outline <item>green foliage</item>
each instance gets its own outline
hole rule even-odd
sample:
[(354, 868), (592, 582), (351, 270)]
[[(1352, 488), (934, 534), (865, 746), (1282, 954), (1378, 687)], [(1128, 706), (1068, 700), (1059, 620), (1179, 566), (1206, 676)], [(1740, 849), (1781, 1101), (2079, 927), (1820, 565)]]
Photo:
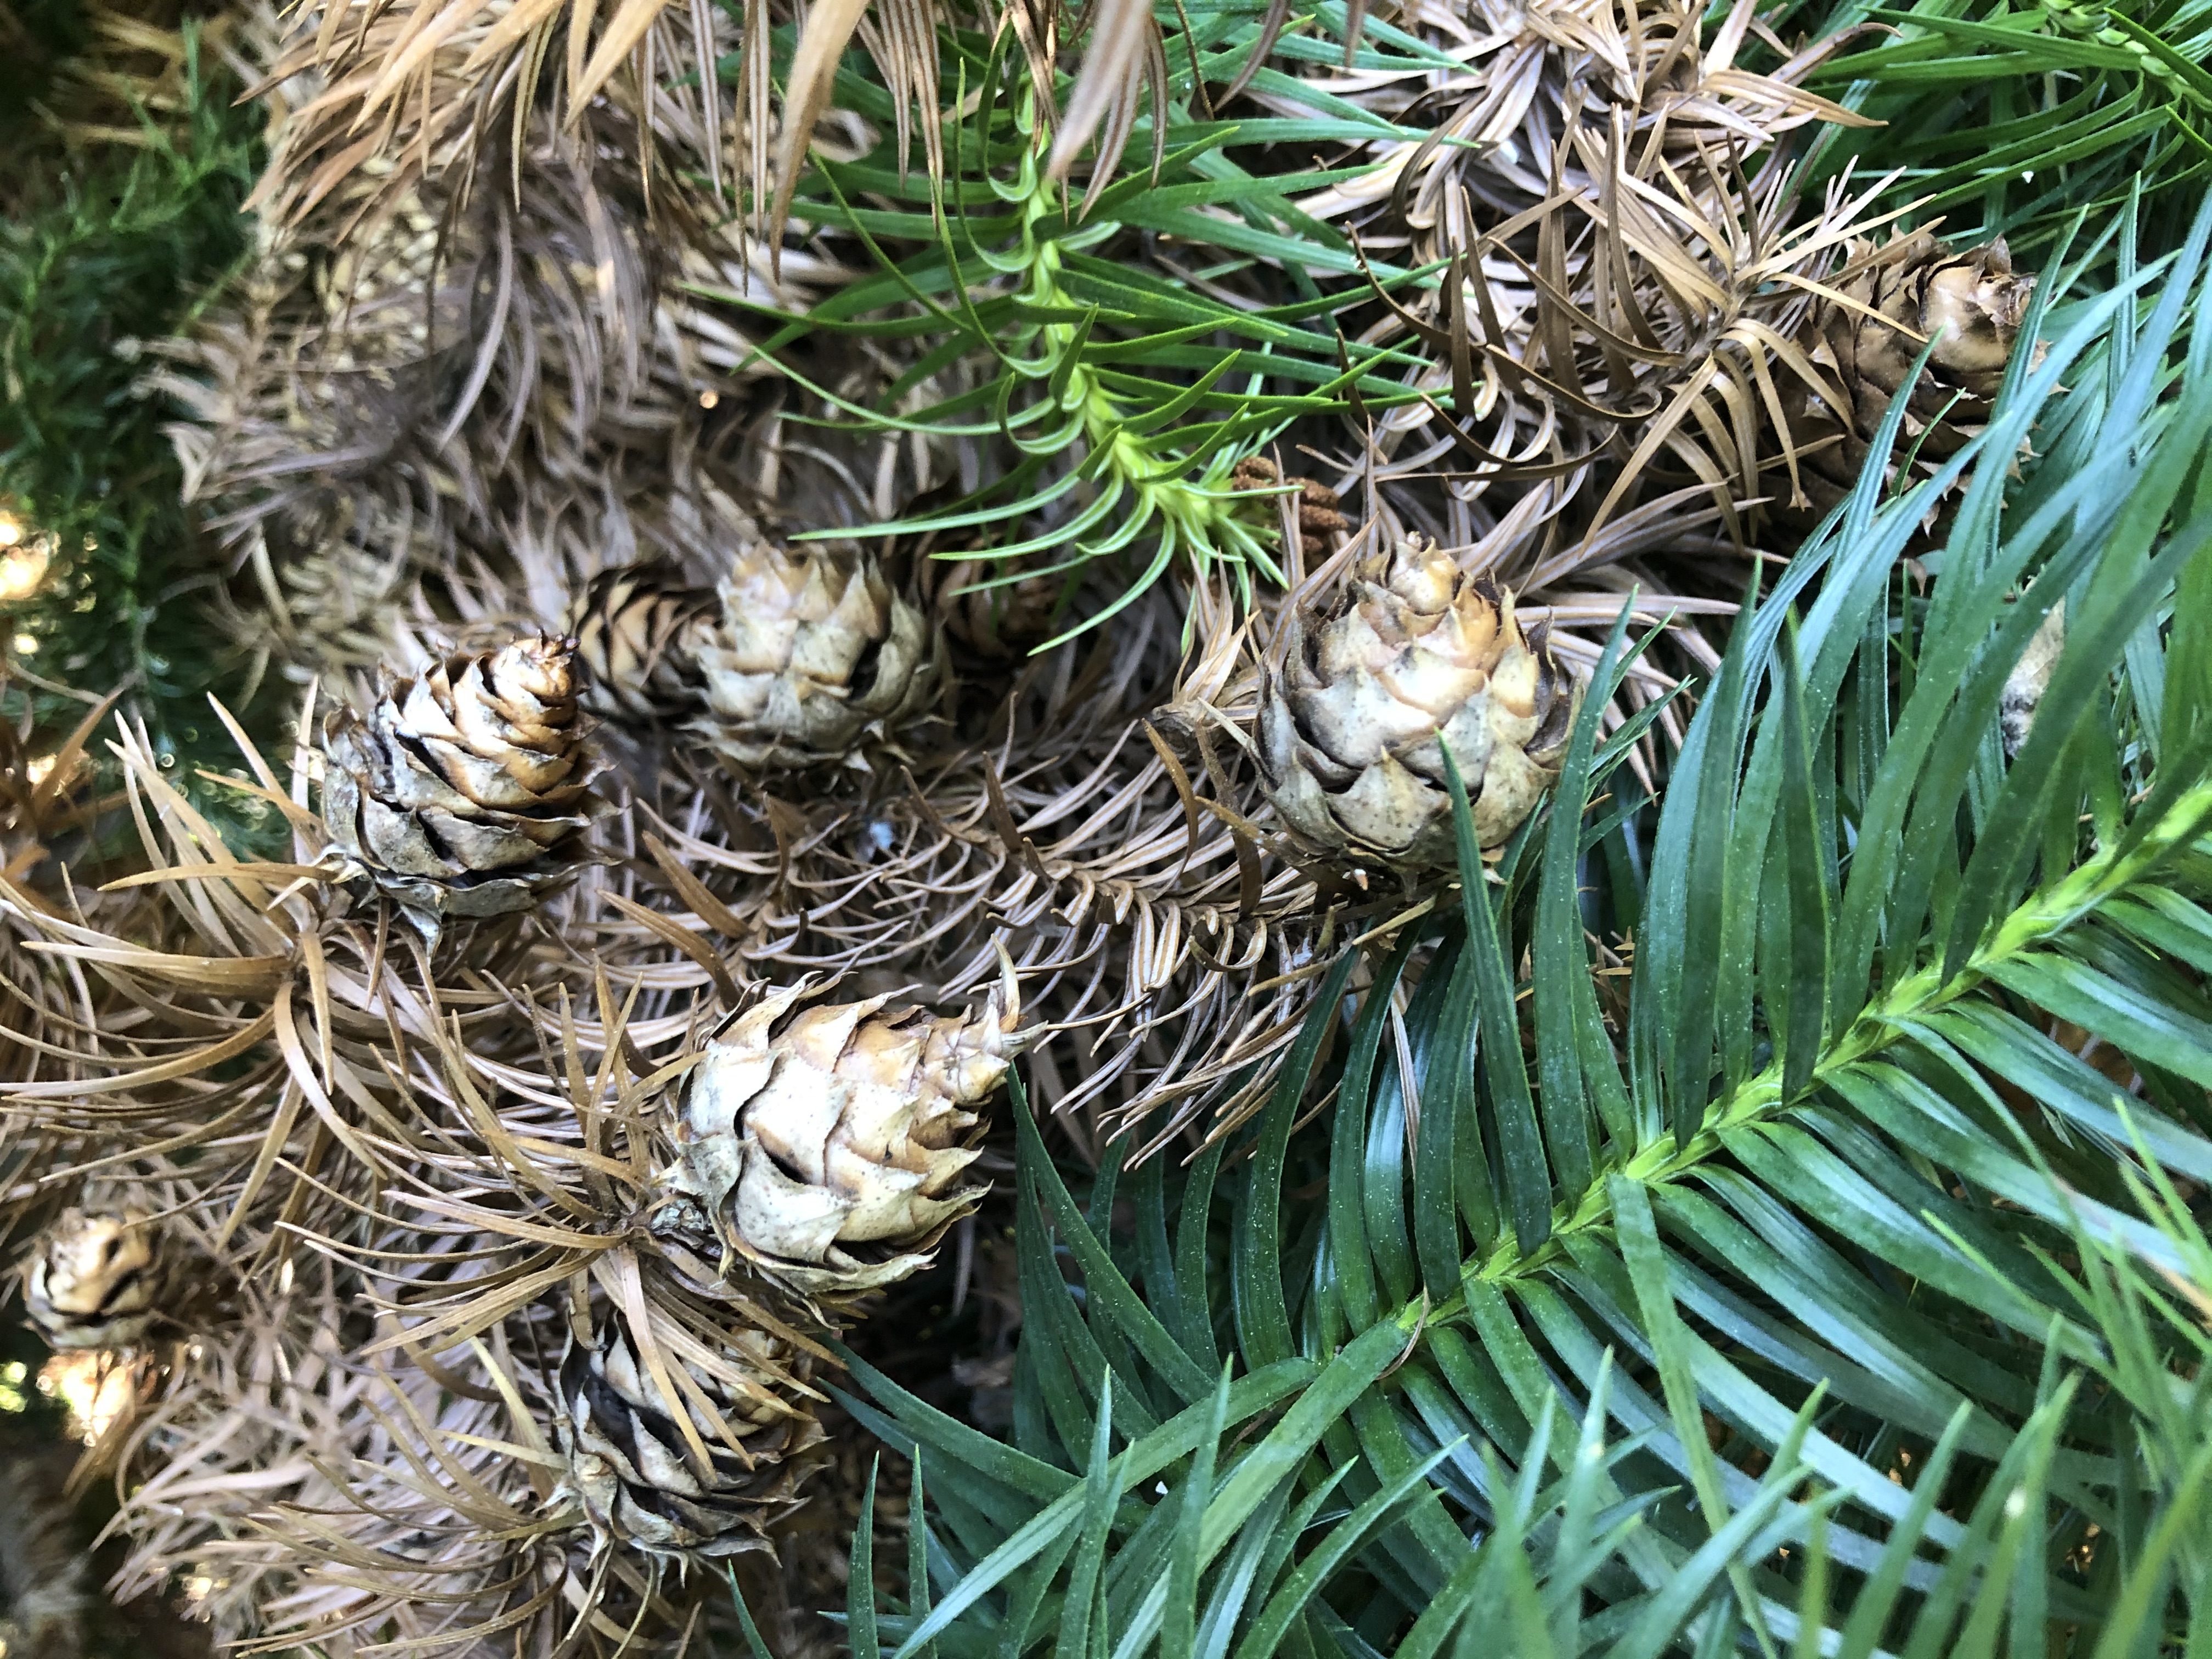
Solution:
[[(156, 752), (188, 780), (233, 748), (205, 702), (210, 690), (234, 691), (237, 657), (212, 647), (206, 600), (219, 575), (182, 501), (179, 466), (162, 428), (165, 410), (136, 394), (138, 343), (182, 330), (203, 297), (245, 255), (248, 225), (239, 210), (258, 167), (258, 112), (234, 105), (234, 85), (199, 63), (195, 33), (187, 26), (189, 118), (169, 128), (142, 116), (143, 144), (104, 146), (57, 177), (52, 198), (0, 229), (0, 508), (51, 539), (54, 563), (41, 589), (3, 618), (16, 661), (42, 679), (76, 688), (124, 689), (127, 711), (145, 722)], [(82, 708), (42, 693), (37, 711), (72, 724)], [(210, 792), (210, 810), (234, 819), (234, 792)]]
[[(2018, 357), (1988, 432), (1945, 471), (2039, 442), (2026, 479), (1975, 467), (1924, 598), (1896, 590), (1898, 559), (1947, 476), (1881, 502), (1878, 466), (1741, 622), (1673, 763), (1655, 822), (1608, 797), (1632, 732), (1600, 744), (1597, 710), (1632, 647), (1615, 632), (1549, 809), (1484, 876), (1463, 810), (1463, 906), (1376, 957), (1339, 957), (1261, 1117), (1174, 1168), (1105, 1169), (1079, 1202), (1018, 1099), (1018, 1224), (1025, 1314), (1010, 1445), (975, 1433), (858, 1363), (856, 1414), (918, 1462), (928, 1522), (909, 1602), (884, 1609), (858, 1591), (850, 1617), (882, 1654), (1167, 1656), (1762, 1653), (2129, 1654), (2197, 1637), (2211, 1563), (2212, 1393), (2203, 1385), (2212, 1250), (2185, 1194), (2212, 1183), (2212, 684), (2201, 641), (2212, 570), (2212, 316), (2202, 306), (2210, 208), (2182, 249), (2094, 299), (2045, 289), (2041, 363)], [(1994, 718), (2001, 690), (2043, 613), (2063, 594), (2068, 637), (2029, 736), (2008, 760)], [(1626, 985), (1593, 973), (1589, 935), (1633, 936)], [(2124, 1055), (2142, 1090), (2119, 1091), (2069, 1030)]]
[(1845, 0), (1820, 32), (1869, 21), (1890, 28), (1894, 37), (1825, 64), (1810, 83), (1885, 125), (1829, 133), (1808, 177), (1823, 181), (1853, 166), (1863, 174), (1902, 170), (1887, 196), (1891, 206), (1915, 203), (1917, 219), (1943, 216), (1951, 234), (1972, 242), (2004, 234), (2032, 269), (2080, 210), (2101, 225), (2140, 191), (2160, 245), (2178, 243), (2212, 162), (2212, 4), (2190, 0), (2113, 8), (2057, 0), (2017, 5), (2010, 0), (1920, 0), (1899, 9)]
[[(983, 482), (973, 493), (897, 521), (823, 535), (935, 536), (949, 558), (992, 562), (1002, 582), (1056, 574), (1072, 596), (1089, 568), (1102, 562), (1121, 573), (1117, 599), (1066, 629), (1094, 626), (1176, 568), (1201, 574), (1224, 566), (1249, 599), (1254, 576), (1280, 581), (1275, 502), (1235, 488), (1232, 471), (1302, 417), (1408, 401), (1403, 352), (1344, 342), (1333, 320), (1345, 298), (1320, 291), (1313, 272), (1349, 280), (1362, 269), (1344, 233), (1299, 212), (1293, 198), (1368, 170), (1247, 169), (1253, 146), (1314, 148), (1415, 136), (1328, 94), (1302, 94), (1333, 109), (1323, 119), (1228, 121), (1191, 118), (1194, 78), (1218, 84), (1237, 75), (1257, 27), (1243, 8), (1199, 5), (1165, 44), (1170, 112), (1164, 129), (1139, 118), (1135, 146), (1153, 158), (1086, 195), (1045, 178), (1034, 86), (1010, 30), (991, 37), (945, 30), (941, 76), (965, 115), (945, 122), (946, 179), (897, 164), (890, 145), (851, 163), (820, 159), (801, 182), (795, 216), (857, 235), (881, 268), (781, 328), (762, 349), (861, 430), (919, 433), (975, 452)], [(863, 408), (812, 382), (791, 347), (817, 331), (907, 345), (912, 364), (876, 409)], [(838, 103), (891, 133), (897, 104), (856, 52), (837, 82)], [(1195, 275), (1186, 281), (1127, 252), (1139, 237), (1171, 245)], [(741, 293), (713, 297), (781, 318)], [(1376, 280), (1394, 287), (1409, 274), (1377, 264)], [(1419, 46), (1392, 30), (1392, 50)]]

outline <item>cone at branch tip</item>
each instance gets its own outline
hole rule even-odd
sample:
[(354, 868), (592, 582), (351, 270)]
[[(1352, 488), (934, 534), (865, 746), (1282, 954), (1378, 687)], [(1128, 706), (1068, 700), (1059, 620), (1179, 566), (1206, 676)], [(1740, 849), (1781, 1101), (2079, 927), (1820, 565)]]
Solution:
[(1468, 788), (1478, 838), (1486, 848), (1501, 844), (1532, 811), (1553, 781), (1571, 726), (1580, 686), (1552, 653), (1543, 629), (1523, 632), (1510, 593), (1465, 572), (1437, 545), (1416, 535), (1362, 559), (1334, 592), (1293, 612), (1283, 666), (1267, 676), (1259, 714), (1259, 752), (1269, 802), (1297, 838), (1320, 854), (1381, 864), (1412, 874), (1455, 863), (1455, 841), (1440, 739), (1449, 742)]
[(24, 1267), (26, 1312), (50, 1346), (60, 1351), (125, 1349), (142, 1343), (163, 1316), (171, 1289), (167, 1244), (158, 1224), (143, 1209), (91, 1206), (70, 1208), (40, 1237)]
[(719, 586), (720, 617), (696, 647), (702, 710), (690, 727), (728, 763), (742, 770), (798, 769), (824, 764), (867, 765), (862, 745), (887, 740), (933, 705), (942, 676), (942, 662), (921, 612), (892, 591), (874, 557), (812, 548), (787, 550), (763, 541), (743, 550)]
[[(728, 1331), (711, 1363), (678, 1355), (664, 1335), (658, 1344), (659, 1365), (684, 1401), (670, 1401), (626, 1318), (605, 1310), (587, 1338), (573, 1334), (562, 1365), (558, 1437), (568, 1463), (563, 1485), (580, 1501), (598, 1540), (666, 1558), (712, 1559), (769, 1547), (769, 1529), (800, 1505), (799, 1487), (816, 1461), (807, 1455), (823, 1438), (808, 1399), (793, 1388), (811, 1364), (804, 1355), (763, 1331)], [(694, 1435), (685, 1435), (677, 1413), (687, 1414)], [(708, 1454), (702, 1468), (694, 1438)]]
[(585, 708), (603, 718), (635, 724), (665, 722), (693, 715), (702, 704), (699, 652), (711, 639), (717, 606), (714, 594), (688, 584), (679, 571), (662, 560), (602, 570), (580, 593), (567, 619), (584, 681), (578, 696)]
[(985, 1187), (964, 1183), (964, 1173), (978, 1154), (979, 1106), (996, 1091), (1030, 1034), (1013, 1030), (1020, 1011), (1010, 975), (980, 1012), (943, 1017), (916, 1007), (889, 1007), (890, 997), (798, 1008), (808, 986), (779, 991), (730, 1024), (681, 1086), (673, 1132), (682, 1154), (674, 1184), (703, 1212), (726, 1254), (805, 1297), (856, 1294), (898, 1280), (919, 1268), (944, 1231), (981, 1200)]
[(2065, 602), (2062, 596), (2044, 617), (2005, 682), (2000, 697), (1999, 714), (2002, 740), (2008, 760), (2016, 756), (2031, 734), (2035, 716), (2065, 644)]
[(2016, 271), (2003, 239), (1958, 252), (1923, 229), (1879, 246), (1870, 240), (1854, 240), (1838, 289), (1852, 304), (1825, 301), (1809, 315), (1801, 339), (1810, 361), (1839, 387), (1849, 406), (1833, 409), (1801, 381), (1792, 381), (1785, 394), (1786, 428), (1796, 445), (1807, 496), (1814, 510), (1826, 512), (1856, 486), (1890, 404), (1910, 378), (1925, 342), (1935, 341), (1927, 363), (1909, 394), (1895, 453), (1926, 472), (1964, 446), (1984, 424), (2023, 325), (2037, 279), (2034, 273)]
[(590, 765), (574, 679), (574, 641), (539, 635), (480, 653), (453, 655), (413, 679), (385, 673), (380, 696), (366, 717), (345, 708), (330, 717), (325, 739), (324, 816), (343, 878), (386, 895), (433, 936), (445, 917), (477, 918), (520, 911), (573, 874), (583, 860), (582, 831), (607, 806), (589, 789)]

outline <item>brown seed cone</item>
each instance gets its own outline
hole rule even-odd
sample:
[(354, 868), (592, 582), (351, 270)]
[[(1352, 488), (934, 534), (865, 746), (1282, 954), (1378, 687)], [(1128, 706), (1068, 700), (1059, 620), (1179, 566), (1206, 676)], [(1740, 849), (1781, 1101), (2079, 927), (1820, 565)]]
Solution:
[(526, 909), (544, 890), (571, 876), (579, 860), (580, 832), (605, 805), (589, 791), (587, 758), (572, 676), (573, 641), (539, 636), (472, 655), (455, 655), (413, 680), (384, 674), (381, 695), (366, 718), (342, 709), (326, 725), (323, 813), (335, 853), (432, 932), (441, 916), (483, 917)]
[[(823, 1433), (802, 1389), (811, 1364), (805, 1356), (765, 1333), (748, 1329), (726, 1334), (723, 1350), (710, 1361), (677, 1354), (665, 1334), (656, 1332), (657, 1361), (665, 1371), (680, 1366), (691, 1387), (674, 1382), (685, 1403), (673, 1406), (653, 1376), (653, 1366), (624, 1318), (607, 1311), (588, 1340), (574, 1339), (562, 1364), (560, 1437), (569, 1464), (565, 1484), (580, 1498), (598, 1536), (659, 1556), (712, 1559), (769, 1547), (768, 1530), (795, 1510)], [(706, 1469), (676, 1416), (684, 1411), (708, 1455)]]
[(331, 343), (326, 364), (334, 370), (403, 374), (465, 327), (467, 290), (456, 292), (450, 265), (467, 263), (471, 250), (447, 246), (448, 228), (418, 189), (408, 189), (381, 215), (335, 244), (327, 259), (310, 261), (308, 269), (315, 301)]
[(1923, 229), (1882, 246), (1856, 240), (1834, 285), (1857, 305), (1822, 301), (1809, 313), (1797, 339), (1811, 362), (1838, 386), (1847, 406), (1832, 407), (1799, 378), (1785, 382), (1784, 409), (1788, 441), (1796, 447), (1804, 494), (1816, 513), (1831, 508), (1856, 486), (1889, 404), (1908, 379), (1924, 341), (1942, 332), (1918, 382), (1911, 391), (1893, 456), (1912, 457), (1917, 471), (1929, 473), (1981, 429), (2002, 378), (2033, 294), (2035, 275), (2014, 271), (2003, 239), (1958, 253)]
[(1295, 612), (1284, 666), (1267, 678), (1259, 713), (1259, 752), (1270, 803), (1296, 836), (1318, 852), (1377, 861), (1408, 873), (1451, 866), (1456, 842), (1441, 747), (1448, 741), (1469, 793), (1478, 838), (1485, 848), (1501, 844), (1533, 810), (1553, 781), (1571, 726), (1580, 688), (1550, 652), (1543, 629), (1525, 635), (1516, 620), (1511, 593), (1461, 571), (1449, 554), (1417, 535), (1363, 560), (1324, 607)]
[(703, 703), (698, 651), (710, 641), (717, 605), (713, 592), (690, 585), (672, 563), (658, 560), (605, 570), (592, 579), (573, 605), (566, 626), (576, 641), (576, 659), (585, 672), (579, 699), (588, 711), (610, 719), (642, 724), (665, 722), (692, 715)]
[[(1286, 481), (1297, 488), (1296, 514), (1302, 552), (1310, 562), (1326, 556), (1351, 526), (1348, 518), (1340, 511), (1341, 501), (1336, 491), (1310, 478), (1294, 477)], [(1274, 490), (1285, 482), (1273, 461), (1264, 455), (1251, 455), (1239, 461), (1231, 475), (1232, 486), (1241, 491)]]
[(888, 996), (793, 1011), (806, 987), (780, 991), (737, 1018), (708, 1048), (682, 1087), (673, 1133), (682, 1152), (676, 1183), (704, 1210), (726, 1251), (804, 1296), (856, 1294), (904, 1278), (927, 1261), (927, 1252), (952, 1222), (973, 1208), (986, 1188), (962, 1184), (963, 1173), (977, 1155), (977, 1106), (997, 1089), (1024, 1038), (1009, 1030), (1018, 1012), (1009, 994), (973, 1016), (938, 1017), (912, 1007), (884, 1012)]
[(874, 558), (811, 549), (787, 550), (764, 541), (743, 550), (720, 585), (721, 616), (710, 640), (697, 649), (705, 711), (690, 727), (728, 762), (741, 769), (800, 769), (833, 762), (865, 766), (860, 744), (885, 738), (933, 703), (941, 679), (941, 664), (921, 612), (893, 592)]
[(51, 1346), (62, 1351), (124, 1349), (143, 1342), (164, 1315), (173, 1287), (170, 1255), (165, 1235), (145, 1210), (97, 1206), (67, 1209), (37, 1241), (24, 1267), (24, 1301), (28, 1316)]

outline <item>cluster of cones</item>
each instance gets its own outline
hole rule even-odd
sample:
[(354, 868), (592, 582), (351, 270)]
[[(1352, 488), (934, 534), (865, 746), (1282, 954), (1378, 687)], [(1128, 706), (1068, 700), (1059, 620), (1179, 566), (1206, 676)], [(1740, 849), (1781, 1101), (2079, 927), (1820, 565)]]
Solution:
[(302, 862), (234, 861), (126, 738), (127, 785), (147, 815), (149, 881), (86, 893), (61, 873), (9, 888), (12, 1212), (36, 1237), (21, 1275), (25, 1310), (55, 1349), (104, 1353), (136, 1395), (88, 1456), (118, 1477), (131, 1588), (179, 1581), (228, 1636), (283, 1647), (422, 1638), (468, 1646), (520, 1631), (530, 1652), (576, 1640), (608, 1651), (682, 1631), (714, 1578), (667, 1570), (764, 1549), (823, 1457), (817, 1370), (869, 1292), (911, 1274), (984, 1191), (970, 1179), (980, 1117), (1023, 1042), (1014, 974), (964, 1007), (878, 994), (854, 1001), (804, 979), (774, 988), (704, 951), (720, 986), (657, 990), (640, 963), (593, 957), (570, 942), (643, 907), (605, 879), (612, 804), (596, 790), (569, 641), (535, 635), (441, 663), (327, 720), (315, 762), (265, 797), (295, 823)]
[[(981, 1114), (1041, 1023), (1020, 1025), (1024, 981), (1055, 1011), (1079, 1005), (1100, 975), (1052, 958), (1094, 934), (1102, 959), (1127, 928), (1055, 905), (1085, 881), (1100, 913), (1117, 895), (1008, 823), (946, 842), (1021, 850), (983, 865), (974, 927), (997, 963), (978, 996), (926, 979), (855, 999), (780, 968), (776, 945), (805, 939), (780, 890), (801, 848), (769, 847), (749, 879), (732, 845), (720, 866), (674, 850), (708, 844), (595, 773), (574, 638), (534, 634), (386, 680), (366, 708), (338, 709), (286, 780), (253, 755), (239, 781), (292, 823), (296, 854), (279, 864), (231, 857), (127, 734), (118, 747), (146, 838), (141, 873), (89, 892), (39, 858), (0, 896), (9, 925), (11, 1211), (34, 1239), (21, 1274), (26, 1310), (56, 1348), (105, 1353), (136, 1395), (90, 1455), (120, 1478), (132, 1587), (179, 1577), (230, 1633), (267, 1645), (529, 1634), (529, 1650), (582, 1637), (617, 1647), (685, 1626), (710, 1579), (667, 1571), (769, 1546), (823, 1456), (820, 1375), (833, 1338), (975, 1208)], [(1508, 834), (1534, 808), (1574, 708), (1575, 684), (1497, 591), (1418, 538), (1368, 557), (1298, 616), (1285, 667), (1261, 675), (1261, 764), (1245, 807), (1273, 799), (1307, 860), (1435, 884), (1451, 865), (1443, 742), (1474, 779), (1486, 840)], [(870, 721), (838, 757), (795, 750), (853, 683), (836, 664), (892, 662), (904, 601), (846, 605), (862, 579), (827, 556), (763, 551), (763, 568), (807, 572), (718, 623), (682, 646), (759, 692), (699, 699), (699, 771), (865, 799), (944, 684), (922, 660), (903, 676), (907, 722)], [(590, 640), (636, 638), (611, 589), (586, 594)], [(933, 958), (909, 939), (848, 969), (856, 981)], [(987, 757), (982, 789), (1009, 821), (1007, 794)], [(1276, 930), (1311, 959), (1315, 922)], [(896, 883), (904, 854), (895, 840), (876, 856)], [(1395, 737), (1360, 736), (1386, 710)]]
[[(1655, 0), (1430, 1), (1401, 18), (1463, 65), (1407, 76), (1315, 69), (1306, 85), (1436, 131), (1306, 208), (1356, 229), (1362, 249), (1444, 262), (1438, 282), (1346, 290), (1371, 341), (1410, 346), (1417, 393), (1303, 480), (1256, 455), (1235, 474), (1255, 520), (1277, 527), (1292, 587), (1249, 609), (1194, 570), (1116, 606), (1112, 575), (1009, 561), (989, 586), (913, 546), (830, 538), (993, 462), (925, 433), (831, 433), (757, 360), (746, 315), (694, 297), (706, 280), (795, 308), (854, 276), (863, 252), (808, 235), (770, 258), (712, 206), (712, 180), (768, 143), (756, 112), (726, 123), (710, 88), (670, 93), (675, 14), (493, 4), (413, 10), (331, 1), (263, 40), (274, 131), (260, 261), (196, 337), (162, 347), (191, 483), (252, 577), (240, 622), (304, 688), (296, 750), (272, 763), (244, 740), (234, 787), (289, 830), (289, 856), (253, 861), (227, 850), (126, 725), (113, 744), (121, 795), (93, 798), (88, 725), (59, 753), (6, 763), (4, 1219), (25, 1239), (24, 1302), (54, 1345), (111, 1353), (137, 1401), (90, 1455), (119, 1481), (133, 1585), (183, 1579), (225, 1635), (256, 1647), (605, 1654), (690, 1640), (727, 1591), (699, 1565), (770, 1549), (819, 1463), (832, 1342), (974, 1210), (990, 1108), (1016, 1053), (1074, 1155), (1139, 1153), (1233, 1128), (1261, 1097), (1334, 951), (1425, 913), (1459, 874), (1446, 752), (1465, 778), (1482, 848), (1502, 847), (1540, 806), (1580, 706), (1582, 671), (1624, 605), (1692, 619), (1729, 607), (1668, 584), (1742, 548), (1852, 484), (1892, 395), (1909, 398), (1902, 468), (1956, 452), (1996, 394), (2029, 290), (1998, 246), (1954, 252), (1924, 234), (1881, 240), (1846, 195), (1800, 215), (1778, 149), (1794, 129), (1846, 118), (1799, 83), (1840, 40), (1741, 70), (1759, 32), (1743, 5), (1708, 40), (1692, 14)], [(809, 379), (865, 407), (913, 362), (817, 340)], [(122, 817), (137, 845), (97, 890), (53, 855)], [(769, 7), (684, 22), (760, 63)], [(565, 50), (568, 110), (542, 108), (501, 65), (537, 74)], [(1656, 654), (1624, 686), (1631, 705), (1672, 689)], [(866, 148), (869, 134), (831, 115), (816, 141)], [(1689, 625), (1671, 648), (1693, 665), (1711, 649)]]

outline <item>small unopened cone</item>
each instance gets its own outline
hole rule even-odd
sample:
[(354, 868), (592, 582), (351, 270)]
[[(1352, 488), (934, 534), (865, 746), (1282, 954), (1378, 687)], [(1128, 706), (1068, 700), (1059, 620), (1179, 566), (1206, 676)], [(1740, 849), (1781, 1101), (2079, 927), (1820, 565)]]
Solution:
[(567, 626), (577, 642), (576, 658), (584, 672), (580, 700), (593, 713), (611, 720), (642, 724), (672, 720), (696, 714), (704, 701), (698, 652), (709, 642), (719, 605), (713, 592), (689, 586), (672, 566), (657, 562), (603, 571), (590, 581), (571, 610)]
[[(792, 1385), (805, 1379), (805, 1357), (766, 1333), (744, 1329), (727, 1333), (714, 1364), (683, 1358), (664, 1339), (659, 1363), (684, 1401), (672, 1403), (655, 1382), (643, 1350), (625, 1319), (609, 1312), (587, 1339), (574, 1340), (561, 1367), (562, 1415), (556, 1429), (568, 1463), (566, 1481), (600, 1539), (663, 1557), (715, 1559), (767, 1547), (769, 1528), (799, 1506), (799, 1486), (814, 1463), (807, 1455), (823, 1438), (810, 1400)], [(678, 1414), (688, 1415), (694, 1436), (684, 1435)]]
[(2065, 641), (2065, 607), (2063, 597), (2044, 617), (2002, 687), (2000, 702), (2000, 728), (2006, 756), (2012, 758), (2025, 745)]
[(1891, 402), (1907, 382), (1926, 341), (1935, 340), (1927, 363), (1911, 391), (1892, 456), (1892, 469), (1909, 458), (1922, 474), (1962, 447), (1984, 426), (2019, 337), (2036, 280), (2034, 274), (2015, 271), (2003, 240), (1958, 252), (1923, 230), (1881, 246), (1855, 240), (1837, 289), (1851, 304), (1823, 299), (1814, 307), (1799, 336), (1799, 346), (1843, 400), (1834, 405), (1793, 376), (1784, 388), (1784, 415), (1806, 498), (1814, 511), (1826, 511), (1856, 487)]

